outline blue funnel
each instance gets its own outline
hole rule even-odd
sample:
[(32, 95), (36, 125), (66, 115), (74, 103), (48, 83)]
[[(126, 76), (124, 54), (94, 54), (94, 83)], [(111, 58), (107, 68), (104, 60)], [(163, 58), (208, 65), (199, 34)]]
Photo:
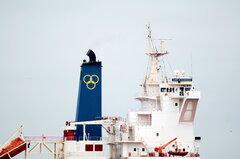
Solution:
[[(76, 122), (85, 121), (97, 120), (101, 119), (102, 115), (102, 88), (101, 90), (102, 85), (101, 70), (102, 67), (101, 62), (96, 62), (96, 58), (95, 53), (91, 50), (89, 50), (87, 54), (89, 57), (89, 61), (84, 60), (81, 66), (80, 80), (79, 85), (78, 99), (77, 103), (76, 118)], [(87, 125), (86, 128), (86, 136), (88, 140), (97, 140), (101, 139), (102, 136), (101, 125)], [(78, 124), (77, 129), (75, 134), (77, 139), (78, 140), (83, 140), (83, 126)]]

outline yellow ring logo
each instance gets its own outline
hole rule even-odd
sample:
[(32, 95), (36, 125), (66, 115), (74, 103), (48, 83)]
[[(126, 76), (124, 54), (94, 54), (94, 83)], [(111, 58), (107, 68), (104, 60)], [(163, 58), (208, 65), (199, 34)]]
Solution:
[[(99, 81), (99, 77), (96, 75), (85, 75), (83, 78), (84, 83), (85, 83), (87, 88), (90, 90), (91, 90), (95, 89), (96, 85)], [(91, 83), (92, 85), (93, 86), (90, 85)], [(96, 78), (95, 80), (93, 79)]]

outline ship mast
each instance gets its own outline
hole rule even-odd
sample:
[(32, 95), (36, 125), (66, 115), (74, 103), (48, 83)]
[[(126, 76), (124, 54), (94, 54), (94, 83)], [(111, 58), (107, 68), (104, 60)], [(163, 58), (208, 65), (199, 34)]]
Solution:
[[(169, 39), (153, 39), (151, 33), (150, 25), (147, 25), (147, 34), (146, 38), (147, 44), (147, 53), (145, 53), (149, 56), (150, 60), (149, 63), (146, 77), (143, 84), (141, 85), (143, 88), (144, 93), (137, 97), (135, 98), (141, 101), (141, 110), (161, 110), (160, 101), (160, 94), (159, 90), (160, 88), (160, 84), (165, 81), (167, 80), (163, 59), (162, 57), (168, 53), (165, 48), (164, 45), (165, 40), (171, 40)], [(160, 41), (160, 43), (159, 47), (156, 47), (154, 41), (156, 41), (156, 40)], [(164, 78), (160, 78), (160, 73), (163, 77)]]
[[(162, 39), (164, 38), (157, 39), (153, 39), (151, 33), (150, 25), (147, 25), (147, 49), (148, 47), (147, 52), (146, 54), (150, 56), (150, 63), (148, 72), (146, 82), (148, 84), (159, 84), (159, 70), (161, 70), (164, 75), (165, 73), (165, 71), (162, 64), (160, 64), (160, 62), (159, 57), (168, 54), (164, 46), (164, 42), (167, 40), (172, 40), (170, 39)], [(155, 47), (154, 42), (154, 40), (158, 40), (160, 41), (160, 45), (159, 48)]]

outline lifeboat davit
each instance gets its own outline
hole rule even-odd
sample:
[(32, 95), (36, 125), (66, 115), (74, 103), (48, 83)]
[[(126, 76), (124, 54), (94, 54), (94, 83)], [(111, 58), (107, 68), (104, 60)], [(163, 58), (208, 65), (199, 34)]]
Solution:
[(9, 159), (15, 156), (25, 150), (26, 150), (26, 144), (22, 139), (18, 137), (19, 138), (16, 138), (6, 147), (0, 151), (0, 159)]

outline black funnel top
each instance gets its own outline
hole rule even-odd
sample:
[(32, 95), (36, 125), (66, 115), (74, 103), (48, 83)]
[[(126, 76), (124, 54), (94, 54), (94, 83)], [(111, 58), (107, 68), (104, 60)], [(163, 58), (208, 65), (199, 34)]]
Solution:
[(87, 53), (87, 56), (89, 56), (89, 62), (96, 62), (96, 56), (94, 52), (90, 49), (89, 49)]
[(83, 60), (83, 64), (81, 65), (101, 65), (101, 62), (100, 61), (96, 61), (96, 56), (94, 52), (90, 49), (89, 49), (86, 55), (89, 57), (89, 61), (88, 62), (85, 60)]

